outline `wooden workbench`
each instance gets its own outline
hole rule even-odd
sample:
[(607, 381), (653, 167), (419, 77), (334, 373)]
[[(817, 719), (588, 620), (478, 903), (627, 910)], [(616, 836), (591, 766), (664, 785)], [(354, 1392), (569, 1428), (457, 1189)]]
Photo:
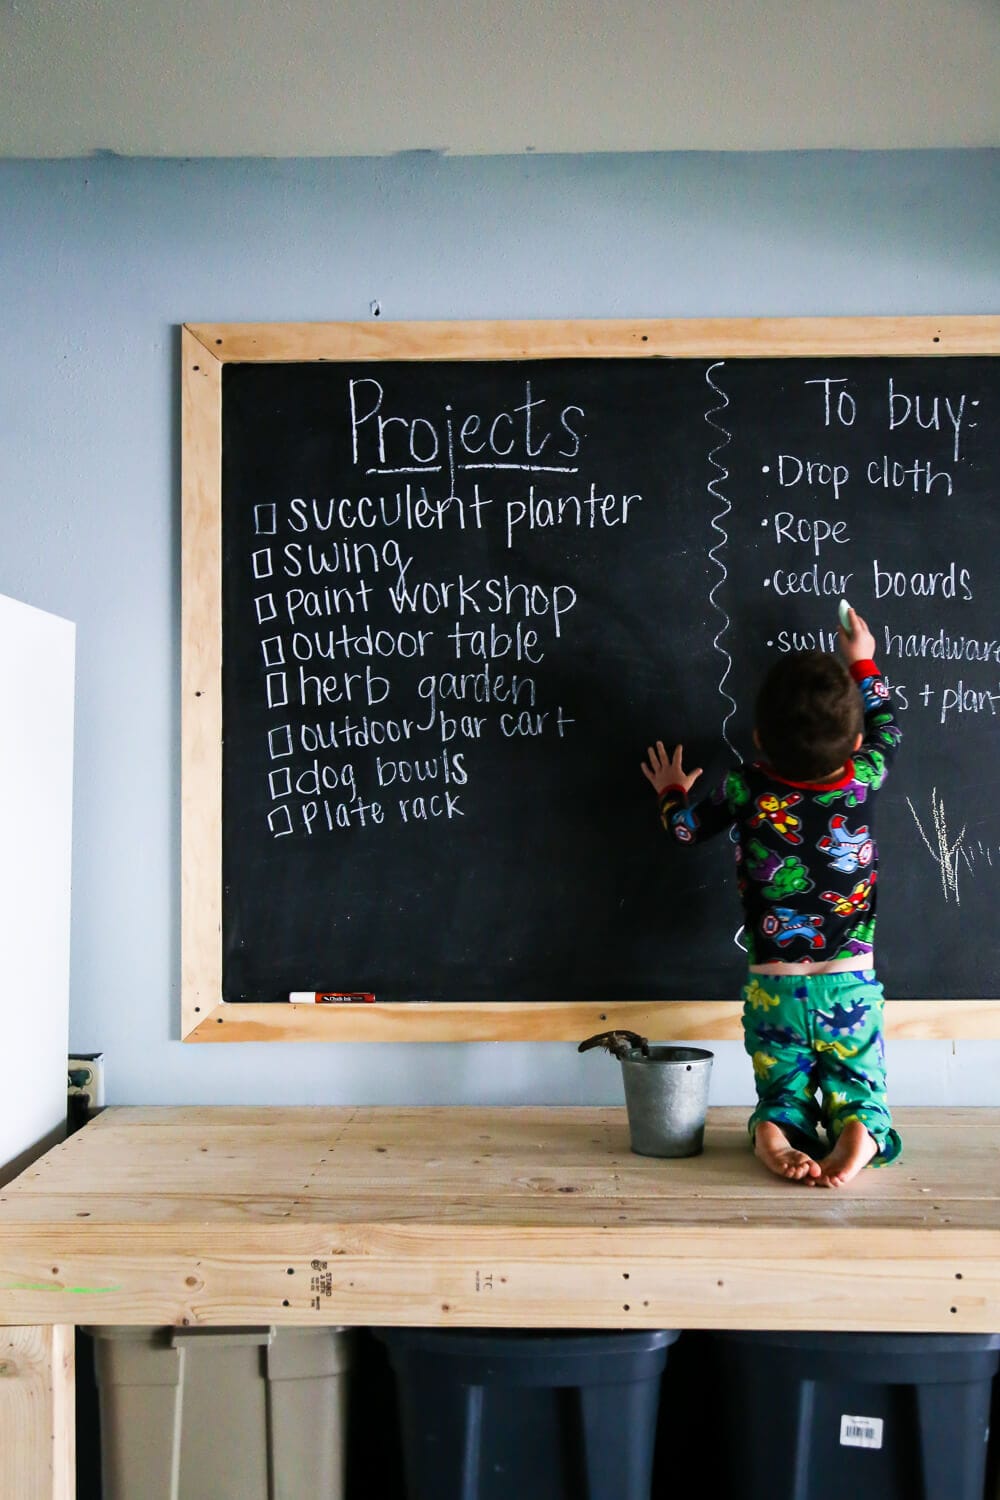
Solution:
[(631, 1154), (624, 1108), (213, 1108), (109, 1109), (0, 1192), (0, 1378), (0, 1492), (28, 1500), (62, 1500), (72, 1494), (72, 1324), (398, 1324), (467, 1326), (824, 1328), (963, 1332), (1000, 1330), (1000, 1109), (898, 1109), (905, 1156), (889, 1169), (867, 1171), (845, 1191), (810, 1188), (773, 1179), (754, 1160), (747, 1145), (744, 1109), (712, 1109), (702, 1157), (667, 1162)]

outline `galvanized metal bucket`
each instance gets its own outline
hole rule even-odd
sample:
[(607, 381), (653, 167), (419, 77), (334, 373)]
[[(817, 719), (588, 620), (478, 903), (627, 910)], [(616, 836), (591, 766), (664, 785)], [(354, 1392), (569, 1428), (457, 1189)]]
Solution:
[(675, 1045), (646, 1044), (619, 1053), (623, 1079), (632, 1151), (638, 1154), (661, 1157), (683, 1157), (702, 1153), (713, 1053), (704, 1049)]

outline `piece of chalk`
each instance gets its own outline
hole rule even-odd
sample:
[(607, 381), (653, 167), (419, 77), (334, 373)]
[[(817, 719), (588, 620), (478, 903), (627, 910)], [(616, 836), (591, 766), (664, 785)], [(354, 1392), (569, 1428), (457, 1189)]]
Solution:
[(842, 598), (839, 604), (838, 611), (838, 616), (840, 624), (847, 634), (851, 634), (850, 612), (851, 607), (846, 599)]
[(295, 1004), (328, 1004), (351, 1003), (374, 1003), (375, 995), (371, 992), (289, 992), (289, 1002)]

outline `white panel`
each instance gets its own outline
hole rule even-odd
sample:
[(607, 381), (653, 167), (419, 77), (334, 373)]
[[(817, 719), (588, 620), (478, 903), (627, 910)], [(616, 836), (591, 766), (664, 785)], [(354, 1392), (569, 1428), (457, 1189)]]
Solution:
[(3, 1064), (0, 1080), (0, 1182), (6, 1165), (21, 1159), (60, 1128), (65, 1118), (68, 1021), (74, 652), (75, 626), (64, 620), (0, 595), (0, 795), (2, 802), (0, 849), (0, 1009)]
[(1000, 6), (993, 0), (671, 0), (424, 0), (212, 0), (105, 0), (101, 2), (0, 4), (0, 53), (9, 63), (0, 94), (0, 153), (13, 157), (74, 156), (103, 150), (136, 156), (349, 156), (424, 150), (458, 155), (617, 151), (971, 147), (1000, 144)]

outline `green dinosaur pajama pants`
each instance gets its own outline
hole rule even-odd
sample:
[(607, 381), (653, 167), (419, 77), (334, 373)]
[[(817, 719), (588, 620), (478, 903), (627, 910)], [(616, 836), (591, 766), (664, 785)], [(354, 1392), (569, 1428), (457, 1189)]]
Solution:
[[(871, 969), (832, 974), (775, 976), (751, 974), (742, 991), (745, 1047), (753, 1062), (758, 1102), (748, 1124), (752, 1140), (758, 1121), (769, 1120), (779, 1124), (793, 1146), (819, 1160), (826, 1154), (849, 1119), (860, 1119), (879, 1147), (872, 1165), (885, 1165), (899, 1157), (902, 1142), (893, 1127), (885, 1095), (882, 987)], [(821, 1141), (821, 1126), (829, 1143)]]

